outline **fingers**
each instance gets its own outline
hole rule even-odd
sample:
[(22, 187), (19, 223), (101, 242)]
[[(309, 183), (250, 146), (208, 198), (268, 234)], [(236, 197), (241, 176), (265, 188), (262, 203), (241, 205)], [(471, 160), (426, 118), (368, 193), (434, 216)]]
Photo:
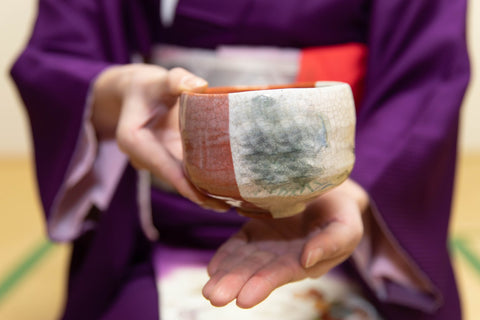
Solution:
[[(175, 157), (160, 143), (151, 130), (137, 129), (131, 128), (127, 125), (121, 125), (118, 127), (125, 131), (117, 134), (117, 140), (122, 151), (129, 155), (132, 163), (139, 169), (147, 169), (154, 175), (163, 181), (165, 181), (174, 187), (178, 193), (194, 202), (202, 207), (219, 211), (225, 211), (229, 209), (229, 206), (219, 200), (207, 197), (199, 192), (187, 179), (184, 174), (182, 163)], [(125, 113), (125, 118), (129, 115)]]
[(322, 228), (317, 230), (312, 233), (304, 247), (301, 258), (301, 264), (307, 269), (312, 267), (321, 261), (339, 258), (345, 259), (352, 253), (360, 241), (363, 234), (363, 225), (358, 207), (353, 206), (346, 206), (340, 210), (347, 210), (346, 217), (342, 217), (340, 211), (338, 214), (338, 219), (333, 220), (327, 225)]
[(324, 275), (330, 271), (332, 269), (344, 261), (348, 256), (349, 255), (343, 255), (332, 258), (333, 259), (322, 260), (308, 269), (304, 269), (306, 274), (306, 277), (313, 278), (313, 279), (318, 278)]
[(222, 265), (224, 269), (230, 269), (228, 265), (224, 265), (227, 263), (234, 264), (236, 259), (229, 259), (229, 255), (230, 256), (241, 258), (239, 254), (235, 254), (236, 250), (242, 246), (245, 246), (246, 242), (246, 238), (244, 233), (240, 232), (235, 235), (219, 248), (209, 263), (207, 270), (209, 277), (216, 273), (221, 266)]
[(175, 68), (168, 70), (158, 66), (139, 64), (131, 64), (131, 65), (120, 67), (120, 71), (110, 76), (113, 88), (112, 90), (118, 94), (120, 98), (120, 103), (133, 94), (137, 94), (141, 95), (154, 105), (162, 102), (172, 107), (179, 95), (184, 91), (202, 92), (207, 88), (208, 84), (205, 80), (193, 74), (182, 68)]
[(226, 270), (220, 269), (212, 276), (210, 281), (205, 286), (203, 292), (204, 296), (215, 306), (224, 306), (239, 296), (245, 284), (249, 283), (259, 269), (266, 265), (275, 258), (275, 254), (265, 251), (253, 251), (235, 264), (230, 270)]
[(175, 187), (180, 194), (203, 207), (220, 211), (226, 211), (230, 207), (223, 202), (206, 196), (199, 192), (185, 177), (182, 164), (178, 155), (182, 154), (180, 136), (178, 125), (178, 108), (173, 108), (180, 92), (184, 90), (203, 90), (207, 84), (203, 79), (197, 77), (183, 69), (177, 68), (168, 71), (159, 67), (138, 65), (132, 67), (136, 71), (132, 71), (131, 80), (122, 102), (122, 108), (118, 123), (116, 135), (118, 144), (121, 150), (129, 156), (132, 163), (138, 168), (148, 170), (160, 179)]
[(240, 308), (251, 308), (264, 300), (277, 288), (286, 284), (306, 277), (305, 273), (295, 261), (285, 256), (278, 256), (276, 259), (271, 261), (262, 268), (256, 271), (256, 272), (244, 285), (238, 295), (236, 303)]
[[(279, 256), (267, 251), (254, 251), (242, 259), (237, 260), (237, 264), (234, 264), (230, 270), (218, 269), (205, 286), (203, 290), (203, 294), (215, 307), (223, 306), (236, 299), (238, 307), (247, 308), (255, 306), (269, 296), (273, 290), (285, 284), (295, 280), (299, 277), (305, 277), (304, 273), (299, 266), (292, 259), (283, 256)], [(303, 274), (299, 276), (298, 272)]]
[(240, 240), (236, 243), (232, 243), (231, 248), (223, 247), (215, 258), (222, 261), (212, 261), (215, 265), (210, 272), (211, 279), (206, 284), (202, 293), (213, 305), (219, 307), (227, 304), (236, 299), (236, 304), (242, 308), (250, 308), (262, 302), (276, 289), (283, 285), (309, 277), (318, 277), (326, 273), (349, 255), (341, 254), (328, 259), (324, 257), (320, 261), (310, 268), (306, 269), (299, 264), (297, 255), (291, 254), (276, 254), (272, 252), (252, 249), (252, 246), (243, 248)]
[(370, 199), (368, 194), (365, 189), (353, 180), (349, 178), (336, 188), (336, 191), (343, 192), (354, 199), (357, 203), (362, 213), (366, 211), (370, 204)]
[(159, 178), (170, 183), (183, 195), (193, 199), (198, 198), (197, 193), (187, 182), (184, 176), (181, 163), (170, 154), (158, 141), (150, 130), (144, 130), (132, 128), (130, 123), (122, 124), (123, 119), (128, 117), (128, 113), (124, 113), (121, 118), (117, 138), (119, 146), (123, 152), (129, 155), (132, 163), (139, 169), (146, 169)]
[[(208, 272), (211, 278), (204, 287), (202, 293), (214, 306), (223, 306), (236, 299), (237, 305), (243, 308), (250, 308), (264, 300), (274, 289), (286, 283), (306, 277), (305, 271), (300, 265), (298, 261), (301, 245), (291, 251), (280, 249), (275, 250), (269, 244), (265, 245), (261, 242), (251, 243), (243, 229), (220, 247), (208, 266)], [(280, 241), (281, 246), (293, 247)]]
[(302, 279), (307, 277), (307, 273), (298, 263), (295, 257), (287, 255), (275, 255), (274, 253), (266, 251), (254, 251), (229, 270), (219, 269), (212, 276), (203, 289), (203, 294), (215, 307), (223, 306), (229, 303), (235, 299), (238, 306), (242, 308), (250, 308), (258, 304), (267, 298), (275, 289), (288, 283)]
[(255, 246), (248, 244), (246, 236), (244, 232), (240, 231), (219, 248), (209, 264), (207, 269), (210, 279), (204, 287), (202, 292), (205, 298), (209, 300), (215, 306), (224, 306), (237, 297), (238, 294), (244, 284), (259, 267), (266, 263), (271, 259), (271, 255), (259, 252)]
[(133, 165), (139, 169), (147, 169), (155, 176), (173, 186), (178, 192), (178, 193), (205, 208), (220, 211), (227, 211), (230, 207), (222, 201), (207, 197), (198, 191), (188, 180), (184, 174), (182, 163), (167, 150), (156, 138), (153, 132), (149, 130), (128, 130), (128, 127), (118, 126), (129, 133), (119, 133), (117, 140), (122, 151), (129, 155)]
[(151, 107), (156, 106), (160, 102), (171, 108), (182, 91), (191, 91), (200, 92), (206, 89), (207, 85), (206, 81), (181, 68), (175, 68), (169, 71), (159, 66), (140, 64), (130, 64), (123, 66), (116, 66), (108, 68), (101, 73), (94, 83), (92, 119), (96, 129), (103, 134), (112, 135), (115, 131), (124, 101), (132, 95), (142, 95)]

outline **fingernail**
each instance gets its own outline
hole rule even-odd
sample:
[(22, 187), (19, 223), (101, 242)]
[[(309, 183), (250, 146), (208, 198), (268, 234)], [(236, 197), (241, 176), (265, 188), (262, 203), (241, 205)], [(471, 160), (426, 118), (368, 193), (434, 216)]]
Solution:
[(204, 79), (197, 77), (193, 76), (190, 76), (186, 77), (182, 80), (180, 85), (180, 89), (185, 90), (190, 90), (207, 86), (208, 84)]
[(317, 248), (309, 252), (305, 265), (305, 268), (309, 268), (311, 267), (320, 261), (322, 257), (324, 252), (322, 248)]

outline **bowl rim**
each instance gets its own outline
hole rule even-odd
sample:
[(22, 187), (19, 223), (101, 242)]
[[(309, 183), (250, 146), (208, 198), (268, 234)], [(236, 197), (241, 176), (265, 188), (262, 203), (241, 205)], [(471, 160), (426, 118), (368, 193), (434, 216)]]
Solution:
[(285, 89), (308, 89), (323, 88), (341, 85), (348, 85), (348, 83), (339, 81), (313, 81), (309, 82), (300, 82), (284, 84), (266, 85), (225, 86), (212, 87), (208, 87), (202, 92), (198, 92), (188, 91), (182, 92), (182, 95), (197, 96), (212, 96), (227, 95), (233, 93), (238, 93), (254, 91), (272, 90)]

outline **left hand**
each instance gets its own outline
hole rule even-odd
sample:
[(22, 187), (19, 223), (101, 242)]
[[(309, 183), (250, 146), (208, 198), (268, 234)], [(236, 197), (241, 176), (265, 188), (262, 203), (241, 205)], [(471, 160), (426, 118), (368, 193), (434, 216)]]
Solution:
[(360, 186), (351, 180), (348, 180), (341, 185), (312, 202), (303, 213), (289, 218), (270, 220), (253, 219), (246, 223), (239, 232), (222, 245), (210, 262), (208, 268), (210, 279), (203, 289), (203, 295), (215, 306), (224, 306), (235, 299), (238, 306), (244, 308), (253, 307), (265, 299), (275, 289), (285, 284), (307, 278), (319, 277), (348, 258), (361, 240), (363, 233), (362, 214), (368, 206), (368, 195)]

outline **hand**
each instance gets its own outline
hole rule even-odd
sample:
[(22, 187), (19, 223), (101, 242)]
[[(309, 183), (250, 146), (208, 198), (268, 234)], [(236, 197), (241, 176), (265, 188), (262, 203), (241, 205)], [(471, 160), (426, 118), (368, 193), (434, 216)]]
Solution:
[(225, 210), (229, 207), (221, 201), (207, 197), (199, 192), (185, 177), (182, 164), (182, 146), (178, 122), (178, 97), (184, 91), (195, 91), (200, 92), (206, 89), (207, 85), (206, 81), (180, 68), (176, 68), (169, 71), (160, 67), (140, 64), (111, 67), (100, 74), (94, 85), (94, 100), (92, 120), (97, 133), (101, 137), (116, 137), (120, 149), (129, 156), (130, 162), (138, 169), (144, 169), (149, 171), (164, 182), (172, 186), (182, 195), (203, 207), (220, 210)]
[(289, 218), (274, 220), (266, 220), (254, 219), (246, 223), (240, 231), (219, 248), (208, 267), (210, 279), (203, 289), (203, 295), (215, 306), (223, 306), (235, 299), (238, 306), (244, 308), (250, 308), (264, 300), (275, 289), (285, 284), (309, 277), (319, 277), (349, 257), (361, 240), (363, 232), (362, 212), (366, 211), (368, 204), (368, 197), (365, 191), (353, 181), (348, 180), (341, 185), (320, 197), (308, 206), (304, 213)]

